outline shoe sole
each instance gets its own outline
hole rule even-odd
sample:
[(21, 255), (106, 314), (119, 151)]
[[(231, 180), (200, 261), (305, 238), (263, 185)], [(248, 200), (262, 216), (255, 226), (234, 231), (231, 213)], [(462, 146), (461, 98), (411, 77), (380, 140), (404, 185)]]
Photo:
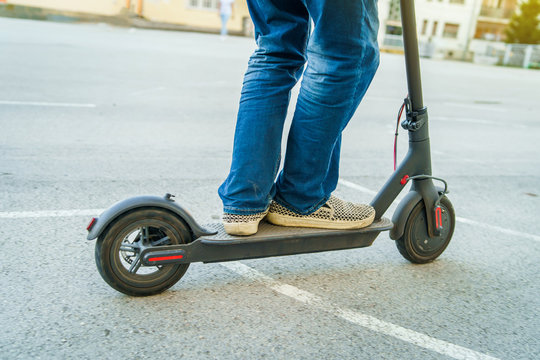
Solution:
[(341, 221), (320, 219), (301, 217), (293, 217), (274, 213), (270, 213), (266, 216), (267, 221), (275, 225), (294, 227), (300, 227), (317, 228), (339, 230), (358, 229), (366, 227), (372, 224), (376, 213), (374, 211), (371, 216), (365, 219), (353, 222), (349, 221)]
[(248, 223), (223, 223), (224, 228), (227, 234), (232, 235), (248, 236), (251, 235), (255, 234), (258, 230), (259, 220), (258, 222)]

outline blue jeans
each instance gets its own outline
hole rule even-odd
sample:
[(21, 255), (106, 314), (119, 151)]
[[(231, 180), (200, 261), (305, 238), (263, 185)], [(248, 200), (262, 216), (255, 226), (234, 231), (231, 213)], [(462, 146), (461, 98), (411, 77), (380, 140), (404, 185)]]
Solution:
[[(325, 203), (337, 186), (342, 132), (353, 115), (373, 78), (379, 63), (379, 54), (377, 42), (378, 20), (376, 0), (247, 0), (254, 27), (258, 47), (251, 57), (245, 74), (236, 127), (230, 173), (218, 191), (223, 203), (225, 212), (246, 215), (261, 212), (267, 209), (271, 199), (300, 214), (312, 213)], [(288, 138), (283, 170), (278, 174), (281, 158), (281, 141), (291, 90), (303, 74), (301, 87)], [(310, 34), (310, 16), (315, 26)]]
[(220, 14), (222, 24), (221, 33), (219, 33), (223, 36), (227, 35), (228, 34), (227, 27), (227, 23), (231, 15), (229, 14), (222, 14), (224, 13)]

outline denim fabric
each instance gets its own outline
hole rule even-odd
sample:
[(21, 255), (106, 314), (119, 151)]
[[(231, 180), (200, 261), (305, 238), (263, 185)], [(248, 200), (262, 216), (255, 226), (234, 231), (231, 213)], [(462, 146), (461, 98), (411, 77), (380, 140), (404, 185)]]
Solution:
[[(225, 212), (237, 214), (251, 214), (264, 211), (272, 199), (301, 215), (312, 213), (325, 203), (337, 186), (342, 132), (354, 113), (372, 80), (379, 63), (379, 55), (377, 42), (378, 20), (376, 0), (248, 0), (249, 10), (254, 23), (257, 48), (250, 58), (244, 80), (236, 127), (230, 173), (218, 191), (223, 203)], [(301, 87), (288, 139), (283, 168), (279, 174), (282, 134), (292, 88), (303, 74)], [(310, 16), (313, 21), (313, 32), (310, 31)]]
[(222, 24), (221, 33), (219, 33), (223, 36), (227, 35), (228, 33), (227, 27), (227, 23), (231, 15), (222, 13), (223, 14), (220, 14)]

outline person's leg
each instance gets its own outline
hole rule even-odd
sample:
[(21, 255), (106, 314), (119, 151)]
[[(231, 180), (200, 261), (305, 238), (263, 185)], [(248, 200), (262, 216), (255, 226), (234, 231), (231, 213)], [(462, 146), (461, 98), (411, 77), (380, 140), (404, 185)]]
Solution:
[[(302, 0), (248, 0), (248, 4), (255, 27), (256, 39), (258, 47), (250, 59), (244, 80), (237, 120), (230, 173), (218, 191), (223, 202), (225, 214), (252, 215), (266, 211), (273, 196), (273, 186), (280, 162), (282, 132), (290, 97), (290, 91), (300, 77), (305, 61), (305, 52), (309, 31), (309, 15)], [(229, 217), (233, 221), (239, 217)]]
[(227, 29), (227, 25), (230, 15), (231, 14), (221, 14), (222, 27), (221, 30), (221, 36), (226, 36), (228, 33)]
[(341, 133), (354, 113), (369, 85), (378, 66), (378, 53), (377, 38), (378, 20), (375, 0), (307, 0), (307, 5), (315, 26), (307, 50), (307, 66), (303, 76), (302, 84), (288, 140), (284, 168), (277, 180), (277, 190), (275, 201), (298, 214), (311, 214), (326, 202), (338, 183)]

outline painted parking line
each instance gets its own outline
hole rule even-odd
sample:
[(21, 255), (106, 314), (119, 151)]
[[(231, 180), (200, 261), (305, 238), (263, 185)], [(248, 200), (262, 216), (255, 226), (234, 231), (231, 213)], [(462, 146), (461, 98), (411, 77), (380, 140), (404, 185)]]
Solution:
[[(516, 236), (539, 242), (540, 242), (540, 236), (505, 228), (485, 223), (480, 222), (473, 220), (461, 217), (456, 217), (456, 222), (475, 226), (509, 235)], [(371, 195), (375, 195), (377, 192), (366, 188), (357, 184), (339, 178), (339, 184), (359, 191)], [(396, 206), (403, 197), (399, 196), (392, 204)]]
[(339, 184), (340, 184), (345, 186), (359, 191), (373, 196), (377, 194), (377, 192), (369, 189), (362, 186), (346, 180), (340, 179), (339, 180)]
[(446, 161), (450, 161), (463, 162), (478, 164), (484, 164), (487, 162), (484, 160), (476, 160), (468, 158), (459, 157), (450, 155), (444, 152), (435, 150), (432, 150), (432, 154), (442, 156), (444, 156)]
[(454, 107), (459, 107), (463, 108), (479, 110), (483, 111), (502, 112), (507, 112), (508, 110), (507, 108), (501, 107), (497, 105), (493, 106), (488, 106), (482, 105), (472, 104), (453, 102), (444, 102), (444, 105)]
[(71, 210), (56, 210), (34, 211), (27, 211), (5, 212), (0, 212), (0, 218), (16, 219), (21, 218), (33, 218), (56, 217), (62, 217), (85, 216), (96, 216), (102, 213), (105, 209), (75, 209)]
[(429, 120), (440, 121), (460, 122), (471, 123), (486, 125), (496, 125), (501, 124), (498, 122), (492, 121), (484, 119), (472, 118), (461, 117), (457, 116), (453, 117), (441, 116), (430, 116)]
[(157, 87), (139, 90), (130, 93), (126, 96), (133, 96), (144, 95), (155, 92), (161, 91), (166, 89), (165, 87), (161, 86)]
[[(9, 218), (13, 219), (20, 218), (32, 218), (55, 217), (91, 216), (96, 216), (102, 213), (105, 209), (75, 209), (71, 210), (55, 210), (33, 211), (0, 212), (0, 218)], [(514, 230), (473, 220), (461, 217), (456, 217), (456, 222), (474, 226), (505, 234), (524, 238), (538, 242), (540, 242), (540, 236), (524, 232)], [(347, 180), (339, 179), (339, 184), (367, 194), (373, 196), (377, 194), (377, 192)], [(397, 205), (404, 196), (399, 196), (391, 205)]]
[[(278, 293), (282, 294), (313, 308), (323, 311), (337, 317), (375, 332), (387, 335), (429, 350), (457, 359), (471, 359), (496, 360), (497, 358), (454, 344), (433, 337), (374, 317), (354, 310), (337, 306), (309, 292), (285, 283), (280, 282), (250, 267), (239, 262), (226, 262), (221, 265), (238, 274), (248, 279), (261, 282), (267, 287)], [(8, 212), (0, 212), (0, 218), (16, 219), (27, 218), (94, 216), (101, 214), (105, 209), (75, 209), (69, 210), (28, 211)], [(533, 235), (514, 231), (477, 222), (462, 218), (456, 220), (469, 224), (503, 232), (507, 234), (529, 237), (535, 240), (540, 240)], [(340, 180), (340, 184), (372, 195), (377, 192), (348, 181)]]
[(508, 235), (517, 236), (540, 242), (540, 236), (513, 230), (505, 228), (476, 221), (460, 217), (456, 217), (456, 221), (461, 223), (475, 226), (494, 231), (500, 232)]
[(53, 107), (69, 107), (90, 108), (94, 108), (98, 106), (96, 104), (84, 103), (67, 103), (45, 102), (19, 101), (0, 100), (0, 105), (5, 105), (26, 106), (30, 106)]
[(305, 304), (310, 307), (325, 312), (349, 322), (363, 327), (369, 330), (399, 339), (408, 343), (457, 359), (469, 359), (496, 360), (497, 358), (457, 345), (441, 340), (437, 339), (425, 334), (409, 329), (400, 326), (354, 310), (337, 306), (309, 292), (288, 284), (280, 282), (250, 267), (239, 262), (226, 262), (221, 265), (247, 279), (260, 282), (274, 291)]
[[(245, 278), (263, 283), (267, 287), (278, 293), (282, 294), (313, 308), (323, 311), (337, 317), (375, 332), (383, 334), (456, 359), (470, 359), (497, 360), (497, 358), (457, 345), (427, 335), (350, 309), (337, 306), (309, 292), (285, 283), (280, 282), (250, 267), (239, 262), (226, 262), (220, 264)], [(74, 209), (72, 210), (26, 211), (12, 212), (0, 212), (0, 218), (14, 219), (29, 218), (62, 217), (91, 216), (99, 215), (105, 209)], [(355, 189), (367, 192), (371, 194), (375, 192), (354, 183)], [(339, 181), (344, 185), (349, 182)]]

